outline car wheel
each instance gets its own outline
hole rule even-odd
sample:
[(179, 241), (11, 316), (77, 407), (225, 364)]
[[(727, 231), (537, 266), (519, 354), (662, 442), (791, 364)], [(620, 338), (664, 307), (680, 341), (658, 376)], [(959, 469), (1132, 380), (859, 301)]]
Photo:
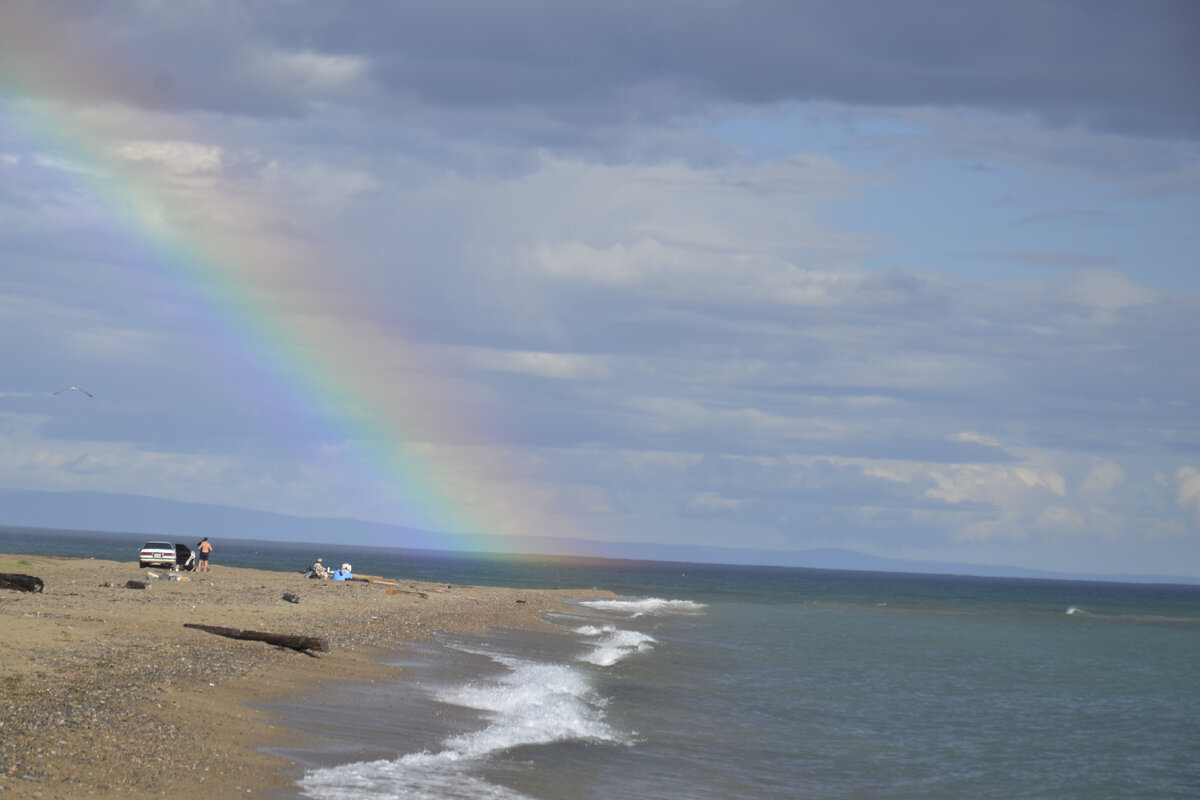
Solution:
[(144, 568), (146, 567), (146, 563), (142, 561), (139, 561), (139, 566), (140, 568)]

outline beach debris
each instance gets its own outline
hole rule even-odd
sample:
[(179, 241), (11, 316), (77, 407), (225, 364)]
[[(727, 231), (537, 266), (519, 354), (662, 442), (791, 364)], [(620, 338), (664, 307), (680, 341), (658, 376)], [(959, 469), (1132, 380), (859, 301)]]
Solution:
[(125, 588), (130, 589), (148, 589), (148, 584), (142, 581), (128, 580), (125, 585)]
[(0, 573), (0, 588), (8, 589), (27, 592), (43, 592), (44, 588), (44, 582), (38, 577), (26, 574), (10, 573)]
[(299, 604), (299, 597), (292, 593), (285, 593), (282, 597), (283, 600), (294, 604)]
[(394, 580), (375, 575), (357, 574), (351, 580), (362, 582), (367, 582), (373, 584), (377, 584), (393, 586), (398, 586), (399, 584)]
[(393, 588), (389, 588), (384, 592), (389, 595), (402, 594), (412, 595), (422, 599), (428, 599), (428, 595), (424, 592)]
[(191, 623), (185, 623), (184, 627), (200, 630), (232, 639), (261, 641), (303, 652), (315, 650), (321, 652), (329, 652), (329, 647), (326, 641), (320, 638), (295, 635), (271, 633)]

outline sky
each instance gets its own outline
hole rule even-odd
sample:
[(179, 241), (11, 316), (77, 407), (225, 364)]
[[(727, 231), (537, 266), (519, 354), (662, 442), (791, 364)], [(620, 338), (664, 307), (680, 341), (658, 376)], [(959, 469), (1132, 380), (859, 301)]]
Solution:
[(350, 518), (446, 532), (599, 541), (741, 547), (776, 552), (840, 546), (872, 555), (1070, 571), (1200, 575), (1200, 99), (1200, 6), (1188, 0), (999, 2), (767, 0), (323, 2), (5, 0), (0, 18), (0, 489), (130, 494), (320, 518)]

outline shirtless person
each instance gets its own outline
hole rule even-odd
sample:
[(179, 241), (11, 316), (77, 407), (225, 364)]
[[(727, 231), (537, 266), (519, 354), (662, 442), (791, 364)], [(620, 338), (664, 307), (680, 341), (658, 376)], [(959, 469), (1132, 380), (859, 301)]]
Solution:
[(198, 565), (197, 570), (200, 572), (210, 572), (209, 555), (212, 551), (213, 547), (208, 538), (204, 537), (197, 547), (198, 553)]

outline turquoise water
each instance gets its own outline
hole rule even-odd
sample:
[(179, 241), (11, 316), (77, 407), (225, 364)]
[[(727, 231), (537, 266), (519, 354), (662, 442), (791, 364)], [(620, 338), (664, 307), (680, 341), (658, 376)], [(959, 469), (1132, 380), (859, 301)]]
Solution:
[[(292, 570), (319, 556), (376, 574), (467, 584), (609, 588), (623, 596), (622, 603), (579, 604), (547, 633), (497, 631), (481, 636), (447, 635), (394, 656), (411, 678), (390, 686), (351, 687), (325, 699), (317, 747), (286, 752), (301, 766), (297, 796), (316, 798), (485, 798), (550, 800), (628, 798), (1196, 798), (1200, 784), (1200, 587), (996, 579), (650, 563), (547, 560), (506, 562), (474, 556), (298, 545), (222, 542), (215, 536), (214, 570), (224, 563)], [(134, 559), (139, 537), (19, 539), (0, 531), (0, 550)], [(302, 727), (315, 729), (309, 702)]]

